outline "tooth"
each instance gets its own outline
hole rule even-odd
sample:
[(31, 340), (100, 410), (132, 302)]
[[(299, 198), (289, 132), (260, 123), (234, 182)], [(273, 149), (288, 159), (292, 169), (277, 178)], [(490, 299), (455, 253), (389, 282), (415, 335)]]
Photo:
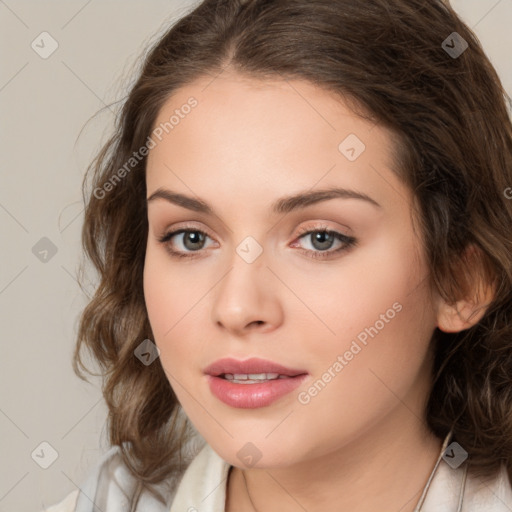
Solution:
[(260, 374), (250, 374), (248, 375), (249, 379), (256, 380), (267, 380), (273, 377), (270, 376), (275, 374), (258, 373)]
[(231, 382), (236, 383), (248, 384), (278, 379), (289, 378), (288, 376), (281, 375), (277, 373), (270, 373), (248, 374), (223, 374), (223, 377)]

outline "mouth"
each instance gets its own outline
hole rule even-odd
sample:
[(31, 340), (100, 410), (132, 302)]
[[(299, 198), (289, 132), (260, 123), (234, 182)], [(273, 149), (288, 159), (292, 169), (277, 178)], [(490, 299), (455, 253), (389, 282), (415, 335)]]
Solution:
[(254, 358), (245, 361), (241, 361), (229, 358), (225, 358), (217, 361), (204, 370), (212, 394), (224, 403), (235, 408), (257, 408), (267, 406), (297, 388), (309, 375), (307, 371), (289, 368), (270, 361)]
[(306, 374), (307, 370), (289, 368), (271, 361), (258, 358), (251, 358), (243, 361), (230, 358), (224, 358), (216, 361), (203, 370), (205, 374), (224, 378), (228, 380), (239, 380), (241, 381), (254, 380), (258, 381), (263, 380), (273, 380), (279, 378), (297, 377), (295, 376)]
[(288, 379), (293, 378), (296, 376), (282, 375), (275, 373), (270, 373), (248, 374), (227, 374), (221, 374), (217, 377), (219, 377), (233, 383), (240, 384), (253, 384), (280, 379)]

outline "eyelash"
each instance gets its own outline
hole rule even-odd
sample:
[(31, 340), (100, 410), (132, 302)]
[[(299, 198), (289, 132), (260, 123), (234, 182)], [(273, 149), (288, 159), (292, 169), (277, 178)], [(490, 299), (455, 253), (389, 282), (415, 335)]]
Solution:
[[(339, 254), (357, 245), (357, 239), (329, 229), (325, 227), (317, 227), (313, 229), (307, 228), (300, 229), (297, 240), (314, 233), (326, 233), (330, 235), (334, 235), (337, 240), (344, 243), (343, 246), (335, 250), (318, 251), (306, 250), (301, 250), (301, 252), (309, 254), (314, 259), (328, 259), (334, 254)], [(169, 242), (175, 236), (179, 234), (192, 232), (201, 234), (210, 238), (207, 233), (197, 228), (185, 226), (185, 227), (177, 230), (168, 232), (158, 238), (159, 242), (164, 245), (166, 249), (172, 257), (179, 258), (187, 258), (192, 259), (198, 257), (201, 250), (184, 253), (171, 249)]]

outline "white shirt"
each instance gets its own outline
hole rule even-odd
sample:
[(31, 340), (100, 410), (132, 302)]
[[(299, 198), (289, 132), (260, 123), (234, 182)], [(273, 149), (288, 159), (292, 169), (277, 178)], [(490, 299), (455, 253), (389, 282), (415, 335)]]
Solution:
[[(512, 489), (504, 465), (495, 479), (487, 481), (470, 476), (464, 464), (454, 469), (441, 457), (445, 451), (448, 437), (445, 441), (436, 465), (415, 512), (512, 512)], [(166, 497), (166, 505), (157, 501), (147, 493), (143, 494), (136, 511), (151, 512), (225, 512), (225, 507), (228, 473), (231, 466), (221, 458), (209, 445), (205, 444), (189, 464), (187, 468), (176, 477), (168, 479), (157, 487)], [(80, 490), (73, 491), (62, 502), (49, 508), (44, 512), (125, 512), (129, 510), (129, 497), (134, 488), (135, 481), (122, 462), (119, 446), (112, 448), (105, 454)]]

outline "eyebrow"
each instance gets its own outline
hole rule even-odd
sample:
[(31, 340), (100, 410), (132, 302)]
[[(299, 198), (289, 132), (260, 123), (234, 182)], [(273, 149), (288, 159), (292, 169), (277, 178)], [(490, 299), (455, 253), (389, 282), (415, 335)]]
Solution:
[[(294, 195), (280, 198), (273, 203), (271, 207), (271, 211), (276, 214), (283, 214), (298, 210), (320, 202), (336, 198), (347, 199), (356, 199), (364, 201), (378, 208), (383, 208), (380, 204), (366, 194), (352, 190), (343, 188), (330, 188), (326, 189), (311, 191), (304, 191)], [(148, 204), (157, 199), (162, 199), (174, 204), (193, 211), (210, 215), (214, 213), (212, 208), (204, 201), (179, 193), (170, 190), (159, 188), (146, 200)]]

